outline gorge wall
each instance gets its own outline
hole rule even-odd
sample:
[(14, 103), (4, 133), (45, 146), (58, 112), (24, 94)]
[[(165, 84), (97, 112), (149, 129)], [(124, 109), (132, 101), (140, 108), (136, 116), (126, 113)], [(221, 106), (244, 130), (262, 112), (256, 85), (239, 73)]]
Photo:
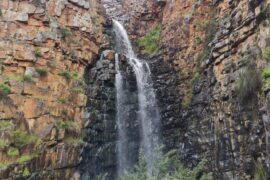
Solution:
[[(181, 151), (182, 161), (188, 166), (193, 166), (201, 159), (206, 158), (209, 162), (208, 167), (215, 175), (215, 179), (253, 179), (259, 164), (263, 164), (265, 170), (269, 169), (268, 143), (269, 139), (268, 131), (269, 127), (268, 104), (268, 87), (264, 76), (262, 84), (259, 82), (267, 64), (266, 52), (268, 47), (269, 29), (268, 20), (269, 16), (268, 1), (173, 1), (166, 1), (161, 22), (161, 38), (159, 43), (160, 51), (153, 59), (153, 65), (156, 81), (163, 117), (163, 130), (166, 147), (175, 147)], [(162, 65), (164, 62), (168, 66), (166, 71)]]
[[(114, 47), (110, 19), (115, 18), (123, 21), (139, 56), (149, 62), (158, 100), (162, 123), (162, 135), (166, 150), (176, 149), (180, 151), (181, 161), (188, 167), (194, 167), (202, 158), (207, 160), (207, 170), (214, 173), (215, 179), (253, 179), (260, 165), (270, 174), (269, 143), (270, 118), (269, 105), (269, 76), (267, 71), (270, 52), (269, 0), (156, 0), (127, 0), (123, 1), (105, 0), (44, 0), (22, 1), (2, 0), (0, 4), (0, 55), (1, 65), (0, 88), (1, 92), (0, 105), (0, 130), (1, 134), (0, 147), (0, 177), (8, 178), (57, 179), (76, 179), (93, 177), (103, 172), (109, 172), (112, 178), (116, 172), (115, 144), (116, 140), (114, 69)], [(159, 33), (158, 40), (154, 39), (154, 48), (149, 51), (144, 43), (138, 43), (156, 29)], [(134, 79), (129, 68), (125, 66), (130, 84), (130, 93), (135, 92)], [(137, 101), (131, 98), (136, 107)]]
[(104, 41), (102, 30), (103, 19), (99, 14), (99, 3), (95, 1), (52, 0), (48, 1), (42, 0), (24, 1), (1, 0), (0, 5), (0, 49), (1, 71), (0, 82), (1, 86), (0, 125), (1, 138), (0, 143), (0, 179), (14, 179), (18, 178), (43, 179), (69, 179), (74, 176), (75, 168), (80, 164), (84, 135), (82, 131), (87, 114), (85, 109), (87, 98), (85, 94), (84, 72), (87, 65), (92, 63), (99, 53), (100, 46)]

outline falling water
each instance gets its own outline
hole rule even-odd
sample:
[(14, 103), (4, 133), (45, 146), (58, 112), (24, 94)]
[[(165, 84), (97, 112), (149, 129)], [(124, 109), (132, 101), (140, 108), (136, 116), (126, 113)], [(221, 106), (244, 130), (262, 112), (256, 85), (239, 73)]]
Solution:
[[(122, 25), (117, 21), (113, 20), (114, 27), (114, 31), (116, 38), (116, 43), (118, 52), (123, 54), (128, 57), (128, 62), (133, 69), (135, 73), (138, 91), (139, 109), (138, 117), (137, 117), (141, 124), (141, 144), (144, 155), (147, 163), (148, 173), (151, 173), (153, 169), (153, 166), (157, 157), (156, 152), (155, 152), (159, 144), (159, 129), (160, 117), (157, 105), (155, 94), (152, 86), (151, 77), (151, 72), (148, 63), (143, 60), (138, 59), (135, 54), (133, 50), (126, 31)], [(120, 125), (119, 130), (119, 138), (118, 149), (119, 156), (118, 159), (120, 164), (118, 168), (123, 168), (124, 163), (128, 158), (125, 153), (121, 154), (127, 149), (124, 149), (123, 144), (126, 138), (123, 128), (126, 128)], [(121, 107), (121, 100), (118, 99), (121, 97), (121, 72), (118, 70), (116, 77), (118, 82), (116, 83), (117, 87), (117, 97), (118, 103), (117, 108)], [(118, 109), (118, 113), (117, 116), (118, 122), (123, 122), (128, 120), (120, 113), (125, 112), (123, 109)], [(117, 67), (119, 62), (117, 58)]]
[(116, 75), (116, 80), (115, 82), (117, 94), (117, 116), (118, 136), (118, 142), (117, 147), (118, 167), (118, 174), (120, 175), (124, 173), (125, 171), (129, 169), (131, 164), (128, 158), (128, 154), (127, 149), (128, 146), (127, 141), (127, 133), (125, 121), (124, 121), (126, 116), (125, 111), (125, 99), (126, 99), (123, 87), (123, 79), (122, 74), (119, 67), (119, 56), (117, 53), (115, 56), (115, 65), (117, 74)]

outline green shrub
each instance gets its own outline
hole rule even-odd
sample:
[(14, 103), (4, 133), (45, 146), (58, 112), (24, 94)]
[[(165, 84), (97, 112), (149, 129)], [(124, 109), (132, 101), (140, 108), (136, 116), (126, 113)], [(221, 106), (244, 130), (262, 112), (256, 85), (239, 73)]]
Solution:
[(31, 75), (24, 75), (23, 77), (23, 81), (26, 82), (34, 82), (34, 81)]
[(269, 61), (270, 59), (270, 47), (268, 47), (263, 51), (262, 56), (262, 58), (267, 61)]
[(264, 79), (266, 79), (270, 78), (270, 66), (269, 66), (265, 68), (264, 68), (262, 72), (262, 75)]
[(3, 161), (5, 162), (0, 162), (0, 169), (4, 169), (8, 167), (8, 166), (12, 164), (12, 162), (10, 161)]
[(245, 68), (241, 71), (240, 72), (236, 81), (236, 83), (235, 90), (239, 98), (239, 99), (242, 103), (247, 102), (254, 99), (252, 98), (255, 97), (258, 91), (260, 90), (261, 86), (261, 79), (259, 74), (253, 67), (249, 65), (249, 66)]
[(7, 152), (7, 155), (10, 157), (18, 156), (19, 154), (19, 150), (17, 148), (11, 147), (10, 147)]
[(68, 137), (64, 138), (63, 142), (67, 144), (72, 144), (70, 145), (75, 144), (84, 144), (83, 138), (81, 137)]
[(61, 72), (60, 71), (59, 75), (64, 77), (68, 80), (70, 80), (72, 77), (71, 73), (69, 72), (71, 71), (65, 70)]
[(8, 140), (6, 140), (2, 138), (0, 140), (0, 149), (2, 149), (8, 146), (9, 144)]
[(197, 166), (192, 169), (187, 168), (183, 166), (181, 162), (179, 160), (178, 154), (175, 150), (167, 153), (163, 155), (160, 154), (159, 158), (158, 159), (154, 165), (151, 176), (147, 171), (147, 165), (145, 159), (146, 158), (140, 157), (139, 160), (138, 165), (135, 166), (134, 170), (120, 177), (119, 176), (119, 180), (140, 180), (138, 179), (146, 180), (150, 180), (154, 179), (158, 180), (162, 180), (166, 179), (171, 180), (207, 180), (212, 180), (213, 178), (212, 173), (205, 173), (204, 171), (205, 161), (201, 161)]
[(262, 72), (262, 78), (263, 76), (265, 86), (270, 87), (270, 66), (269, 66), (265, 68), (264, 68)]
[(31, 160), (31, 158), (32, 160), (34, 156), (28, 155), (22, 155), (18, 160), (19, 163), (22, 164), (26, 162)]
[(68, 120), (70, 121), (65, 121), (61, 119), (54, 122), (56, 123), (54, 125), (58, 131), (62, 129), (71, 130), (78, 130), (79, 128), (79, 126), (76, 122), (72, 121)]
[(62, 37), (62, 39), (65, 39), (67, 37), (72, 36), (72, 33), (69, 28), (63, 27), (65, 28), (61, 28), (60, 31), (60, 33)]
[(35, 58), (36, 57), (42, 57), (41, 49), (38, 47), (36, 47), (34, 51)]
[(30, 134), (27, 133), (21, 130), (17, 130), (11, 133), (12, 140), (12, 142), (16, 147), (20, 147), (30, 144), (36, 144), (34, 143), (38, 142), (39, 138), (34, 135)]
[(9, 85), (4, 83), (0, 84), (0, 89), (1, 93), (6, 94), (7, 94), (11, 93), (11, 89)]
[(65, 98), (60, 97), (60, 99), (59, 97), (57, 101), (62, 104), (65, 104), (69, 101)]
[(25, 168), (22, 174), (23, 177), (25, 178), (30, 176), (30, 172), (29, 172), (28, 168)]
[(63, 129), (64, 129), (64, 124), (65, 124), (63, 120), (58, 120), (54, 122), (54, 127), (55, 127), (57, 131), (59, 131)]
[(44, 68), (37, 68), (36, 71), (41, 77), (44, 77), (48, 75), (48, 70)]
[(65, 109), (63, 111), (62, 109), (62, 114), (66, 116), (68, 115), (68, 111), (69, 110)]
[(143, 48), (144, 53), (148, 54), (149, 55), (156, 53), (158, 49), (158, 43), (160, 38), (161, 30), (161, 26), (157, 26), (149, 32), (142, 38), (137, 41), (137, 46), (138, 44), (139, 48)]
[(14, 125), (12, 122), (13, 121), (8, 120), (0, 120), (0, 131), (7, 130), (8, 129), (10, 129), (15, 126)]
[(65, 129), (70, 130), (78, 130), (79, 128), (79, 126), (76, 122), (72, 121), (66, 121), (64, 127)]
[(76, 82), (78, 86), (85, 86), (85, 84), (84, 80), (80, 77), (78, 73), (73, 73), (72, 75), (72, 79)]
[(75, 80), (80, 81), (81, 79), (78, 73), (73, 73), (72, 75), (72, 79)]
[(270, 79), (265, 79), (267, 80), (264, 80), (265, 85), (268, 87), (270, 87)]
[(254, 177), (254, 180), (269, 180), (269, 176), (266, 168), (260, 163), (259, 163), (257, 164), (256, 165), (256, 169)]

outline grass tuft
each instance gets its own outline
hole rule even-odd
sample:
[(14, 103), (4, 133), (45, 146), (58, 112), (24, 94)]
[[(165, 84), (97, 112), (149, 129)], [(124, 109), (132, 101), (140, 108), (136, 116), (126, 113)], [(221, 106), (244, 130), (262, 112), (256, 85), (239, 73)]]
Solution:
[(248, 102), (254, 98), (261, 87), (261, 78), (258, 72), (253, 67), (249, 65), (249, 66), (245, 68), (239, 73), (236, 83), (235, 90), (238, 96), (240, 101), (243, 103)]
[(9, 85), (4, 83), (3, 83), (1, 84), (0, 85), (0, 92), (3, 94), (10, 94), (11, 93), (11, 89)]
[(41, 77), (44, 77), (48, 75), (48, 70), (45, 68), (37, 68), (36, 71)]
[(71, 73), (69, 72), (71, 71), (65, 70), (61, 72), (60, 71), (59, 75), (64, 77), (68, 80), (70, 80), (72, 77)]
[(10, 157), (18, 156), (19, 154), (19, 150), (17, 148), (11, 147), (10, 147), (7, 152), (7, 155)]
[(63, 40), (64, 39), (67, 37), (72, 36), (72, 33), (70, 29), (66, 27), (64, 27), (60, 29), (60, 33)]
[(34, 156), (29, 155), (22, 155), (18, 160), (18, 161), (20, 164), (24, 164), (24, 163), (29, 161), (34, 158), (32, 157)]
[(137, 39), (137, 44), (139, 48), (143, 49), (143, 52), (149, 55), (151, 55), (157, 52), (158, 48), (158, 43), (160, 39), (161, 30), (161, 26), (157, 26), (149, 32), (142, 38), (138, 40)]

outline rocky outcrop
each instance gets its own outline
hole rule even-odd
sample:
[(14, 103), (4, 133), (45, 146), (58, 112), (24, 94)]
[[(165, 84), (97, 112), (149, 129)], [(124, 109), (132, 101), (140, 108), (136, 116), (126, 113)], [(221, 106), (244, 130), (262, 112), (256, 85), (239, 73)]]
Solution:
[(0, 114), (1, 143), (0, 148), (0, 174), (1, 178), (7, 178), (12, 179), (16, 177), (37, 179), (55, 179), (62, 178), (69, 179), (74, 175), (75, 169), (81, 161), (81, 152), (83, 140), (82, 130), (86, 113), (85, 109), (87, 98), (84, 92), (85, 85), (84, 80), (84, 70), (89, 63), (90, 65), (99, 52), (100, 44), (104, 42), (102, 31), (103, 18), (98, 14), (99, 6), (98, 2), (94, 0), (89, 1), (81, 0), (54, 0), (46, 1), (42, 0), (24, 1), (1, 0), (0, 5), (0, 22), (1, 26), (0, 35), (0, 56), (1, 64), (0, 89), (1, 93)]

